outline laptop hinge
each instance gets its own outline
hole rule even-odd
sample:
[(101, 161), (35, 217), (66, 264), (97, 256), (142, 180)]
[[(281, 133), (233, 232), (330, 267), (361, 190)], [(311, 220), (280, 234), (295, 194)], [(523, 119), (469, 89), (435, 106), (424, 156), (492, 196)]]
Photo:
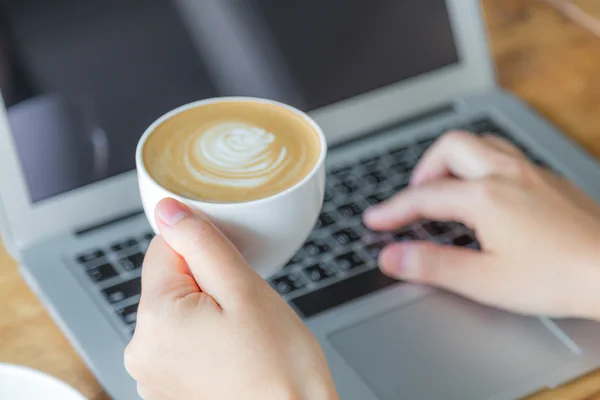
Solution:
[(98, 224), (95, 224), (78, 230), (74, 233), (77, 236), (85, 235), (93, 232), (99, 229), (106, 228), (106, 227), (123, 221), (129, 219), (136, 217), (144, 213), (143, 210), (139, 210), (125, 214), (123, 214), (117, 217), (106, 220)]
[(456, 113), (458, 105), (454, 101), (453, 103), (449, 103), (439, 106), (417, 113), (394, 122), (359, 134), (354, 137), (342, 141), (329, 146), (331, 149), (340, 147), (357, 142), (368, 136), (370, 137), (385, 133), (391, 129), (395, 129), (419, 123), (419, 122), (434, 118)]

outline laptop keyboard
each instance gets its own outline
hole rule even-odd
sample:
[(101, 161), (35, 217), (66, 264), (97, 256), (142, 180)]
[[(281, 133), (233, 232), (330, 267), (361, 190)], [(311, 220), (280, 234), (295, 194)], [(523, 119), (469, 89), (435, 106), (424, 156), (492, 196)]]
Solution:
[[(420, 221), (393, 233), (378, 233), (370, 231), (362, 224), (361, 215), (367, 207), (385, 200), (407, 186), (412, 170), (421, 156), (442, 132), (437, 132), (428, 137), (407, 145), (399, 146), (377, 154), (372, 154), (351, 164), (334, 166), (328, 172), (324, 205), (313, 232), (302, 248), (278, 274), (270, 279), (270, 285), (304, 317), (310, 317), (329, 309), (378, 290), (401, 282), (388, 278), (379, 271), (376, 262), (379, 251), (389, 243), (396, 241), (417, 240), (429, 240), (450, 245), (478, 248), (476, 239), (471, 231), (459, 223), (441, 223), (433, 221)], [(97, 284), (99, 292), (130, 333), (135, 327), (137, 306), (141, 289), (141, 268), (145, 251), (154, 234), (149, 232), (138, 237), (130, 237), (110, 243), (104, 249), (92, 249), (76, 256), (76, 260), (84, 269), (89, 279)], [(490, 132), (513, 141), (511, 136), (487, 117), (459, 127), (477, 133)], [(538, 164), (545, 166), (541, 160), (521, 144), (516, 143), (528, 157)]]

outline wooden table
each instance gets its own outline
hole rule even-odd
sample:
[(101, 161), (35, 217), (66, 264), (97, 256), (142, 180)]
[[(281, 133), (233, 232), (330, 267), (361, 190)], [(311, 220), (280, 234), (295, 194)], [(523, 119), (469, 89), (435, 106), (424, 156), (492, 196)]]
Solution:
[[(544, 0), (483, 0), (501, 85), (516, 94), (560, 127), (594, 155), (600, 159), (600, 39), (590, 27), (590, 20), (582, 20), (576, 16), (559, 12)], [(26, 365), (49, 373), (67, 382), (82, 392), (89, 399), (97, 400), (109, 398), (19, 276), (14, 262), (0, 247), (0, 361)], [(555, 399), (600, 399), (600, 371), (551, 392), (545, 392), (533, 397), (538, 400)], [(596, 0), (574, 0), (577, 4), (600, 20), (600, 2)]]

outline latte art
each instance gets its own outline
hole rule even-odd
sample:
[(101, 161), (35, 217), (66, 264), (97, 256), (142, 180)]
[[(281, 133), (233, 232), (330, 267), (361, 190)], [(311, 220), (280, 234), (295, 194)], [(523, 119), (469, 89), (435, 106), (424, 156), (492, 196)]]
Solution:
[(294, 112), (278, 106), (253, 102), (236, 101), (216, 103), (189, 109), (168, 119), (156, 127), (143, 146), (143, 158), (147, 170), (157, 184), (176, 194), (189, 199), (212, 202), (237, 202), (250, 201), (268, 197), (296, 185), (314, 169), (321, 154), (320, 138), (312, 125)]
[(260, 128), (239, 122), (226, 122), (213, 127), (205, 132), (199, 132), (195, 135), (190, 136), (189, 141), (186, 146), (189, 150), (185, 156), (185, 164), (188, 172), (200, 182), (233, 187), (247, 187), (254, 188), (262, 185), (280, 174), (291, 161), (287, 157), (287, 150), (284, 146), (277, 143), (275, 135)]

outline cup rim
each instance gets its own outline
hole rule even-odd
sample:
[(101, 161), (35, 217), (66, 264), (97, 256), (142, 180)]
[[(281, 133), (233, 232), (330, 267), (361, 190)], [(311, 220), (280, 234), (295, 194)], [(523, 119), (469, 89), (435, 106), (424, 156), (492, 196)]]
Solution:
[[(154, 185), (168, 193), (170, 197), (192, 204), (199, 205), (205, 205), (227, 207), (235, 207), (241, 205), (256, 205), (274, 200), (296, 190), (312, 179), (317, 173), (324, 163), (327, 152), (327, 144), (325, 136), (322, 130), (316, 122), (306, 113), (294, 107), (275, 100), (256, 97), (240, 96), (226, 96), (205, 99), (194, 101), (180, 106), (164, 114), (154, 121), (144, 132), (138, 141), (136, 148), (136, 169), (138, 174), (141, 174)], [(197, 107), (220, 102), (246, 102), (259, 103), (277, 106), (285, 109), (298, 115), (307, 121), (317, 134), (320, 142), (320, 154), (317, 161), (309, 173), (297, 183), (290, 187), (269, 196), (254, 200), (234, 202), (213, 202), (191, 199), (177, 194), (159, 184), (151, 175), (147, 170), (143, 158), (143, 154), (142, 150), (148, 138), (160, 124), (172, 117), (189, 109)]]

